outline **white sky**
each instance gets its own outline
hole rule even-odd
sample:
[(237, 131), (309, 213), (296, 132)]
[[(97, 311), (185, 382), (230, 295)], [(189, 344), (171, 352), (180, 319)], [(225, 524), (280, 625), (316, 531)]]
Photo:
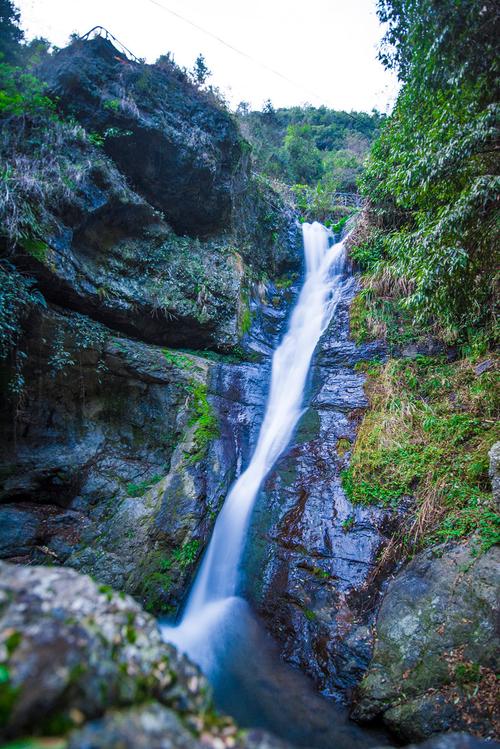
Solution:
[[(260, 108), (268, 97), (276, 107), (308, 102), (316, 106), (322, 104), (337, 109), (370, 111), (373, 107), (385, 112), (392, 105), (397, 89), (395, 77), (386, 71), (376, 58), (377, 46), (383, 33), (375, 12), (376, 0), (256, 0), (247, 3), (240, 0), (14, 0), (21, 11), (21, 19), (28, 38), (42, 35), (58, 46), (65, 45), (71, 32), (82, 34), (97, 24), (106, 27), (136, 55), (152, 62), (161, 54), (171, 50), (177, 63), (190, 68), (201, 51), (213, 75), (209, 82), (221, 88), (233, 106), (242, 100), (249, 101), (253, 108)], [(183, 16), (257, 61), (249, 60), (159, 6), (163, 6)], [(294, 82), (284, 80), (258, 63), (274, 69)]]

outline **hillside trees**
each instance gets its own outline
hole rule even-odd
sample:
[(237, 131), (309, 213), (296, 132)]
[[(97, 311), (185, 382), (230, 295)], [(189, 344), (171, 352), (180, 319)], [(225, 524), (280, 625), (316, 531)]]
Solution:
[(385, 261), (396, 277), (405, 276), (411, 289), (405, 303), (420, 321), (437, 320), (445, 335), (463, 340), (479, 332), (491, 338), (495, 325), (495, 261), (498, 230), (499, 162), (498, 94), (497, 34), (500, 14), (496, 3), (480, 0), (379, 0), (379, 17), (389, 25), (380, 57), (387, 67), (396, 69), (403, 85), (394, 111), (372, 149), (362, 186), (384, 231)]

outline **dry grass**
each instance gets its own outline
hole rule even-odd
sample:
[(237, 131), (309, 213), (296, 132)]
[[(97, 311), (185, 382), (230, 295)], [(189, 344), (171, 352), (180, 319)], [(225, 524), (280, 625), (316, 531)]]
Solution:
[(478, 376), (472, 362), (465, 359), (450, 364), (438, 358), (421, 357), (416, 360), (390, 360), (386, 365), (367, 365), (368, 374), (367, 391), (371, 406), (360, 427), (349, 470), (344, 474), (344, 485), (352, 501), (363, 504), (376, 504), (396, 508), (405, 497), (413, 498), (414, 508), (405, 518), (403, 526), (384, 553), (381, 563), (404, 548), (414, 548), (423, 544), (467, 536), (478, 531), (484, 549), (499, 539), (499, 519), (495, 512), (488, 476), (488, 451), (500, 436), (495, 417), (498, 412), (498, 363), (492, 355), (490, 368)]
[[(47, 121), (40, 117), (29, 121), (20, 118), (13, 120), (2, 129), (0, 136), (0, 156), (2, 163), (0, 178), (0, 218), (2, 233), (11, 246), (23, 239), (42, 236), (54, 226), (58, 214), (70, 205), (78, 205), (83, 185), (92, 171), (110, 171), (105, 158), (89, 141), (88, 134), (78, 125), (52, 119)], [(117, 172), (113, 179), (120, 184), (121, 180)]]

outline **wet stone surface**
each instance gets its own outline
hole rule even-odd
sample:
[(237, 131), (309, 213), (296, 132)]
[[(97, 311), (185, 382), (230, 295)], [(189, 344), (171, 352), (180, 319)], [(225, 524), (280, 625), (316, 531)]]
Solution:
[(389, 530), (387, 513), (376, 508), (352, 507), (341, 486), (341, 472), (347, 465), (358, 422), (368, 404), (363, 390), (364, 376), (354, 369), (358, 361), (384, 357), (384, 351), (378, 343), (356, 346), (348, 337), (348, 308), (354, 291), (352, 287), (343, 296), (331, 323), (319, 344), (311, 370), (305, 411), (290, 445), (268, 477), (258, 499), (244, 565), (247, 570), (246, 589), (251, 600), (280, 644), (282, 655), (310, 675), (325, 693), (340, 697), (355, 686), (369, 663), (372, 647), (371, 623), (364, 587), (374, 571), (376, 558)]

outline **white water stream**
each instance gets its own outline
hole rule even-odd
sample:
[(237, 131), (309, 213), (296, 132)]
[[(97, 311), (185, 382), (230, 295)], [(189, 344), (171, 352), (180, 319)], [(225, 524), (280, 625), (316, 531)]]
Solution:
[(255, 450), (248, 466), (234, 484), (217, 519), (212, 537), (195, 580), (181, 622), (175, 627), (163, 627), (163, 637), (186, 653), (209, 674), (214, 665), (216, 651), (222, 644), (224, 627), (231, 610), (244, 605), (237, 593), (240, 561), (243, 551), (252, 510), (260, 487), (266, 476), (289, 442), (303, 410), (304, 389), (312, 357), (317, 343), (332, 318), (343, 290), (343, 271), (345, 255), (343, 241), (330, 247), (330, 232), (319, 223), (303, 224), (303, 236), (306, 267), (305, 280), (291, 317), (288, 330), (273, 356), (270, 391), (263, 421)]

